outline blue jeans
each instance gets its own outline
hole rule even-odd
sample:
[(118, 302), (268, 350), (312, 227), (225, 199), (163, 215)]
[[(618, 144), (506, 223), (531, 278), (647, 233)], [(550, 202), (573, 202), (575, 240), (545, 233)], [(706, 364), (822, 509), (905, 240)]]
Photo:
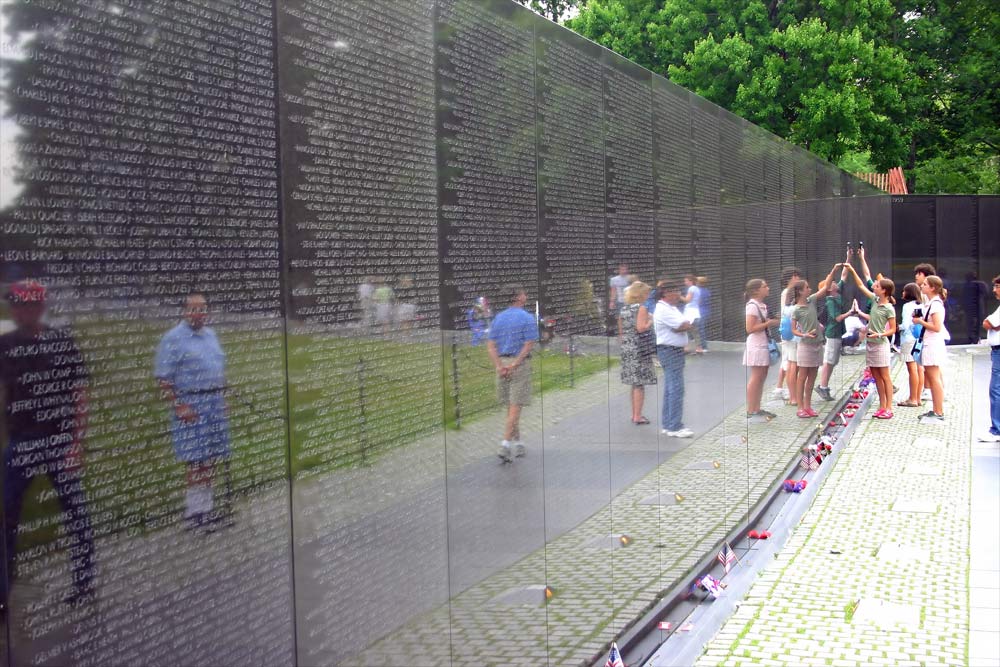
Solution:
[(683, 428), (682, 416), (683, 410), (685, 353), (683, 347), (665, 346), (657, 345), (657, 355), (664, 373), (664, 380), (661, 424), (663, 429), (670, 431), (677, 431)]
[(15, 567), (16, 542), (24, 494), (36, 476), (48, 475), (65, 516), (65, 530), (73, 539), (68, 548), (74, 593), (85, 593), (91, 589), (93, 574), (93, 533), (86, 505), (82, 477), (79, 469), (66, 469), (64, 465), (68, 444), (40, 444), (32, 440), (12, 440), (4, 452), (3, 461), (3, 491), (5, 530), (5, 574), (0, 579), (0, 600), (6, 602)]
[(695, 323), (697, 327), (699, 335), (699, 341), (700, 347), (704, 350), (708, 350), (707, 341), (707, 315), (702, 315)]
[(991, 423), (990, 433), (994, 435), (1000, 435), (1000, 350), (992, 350), (991, 355), (992, 367), (989, 391)]

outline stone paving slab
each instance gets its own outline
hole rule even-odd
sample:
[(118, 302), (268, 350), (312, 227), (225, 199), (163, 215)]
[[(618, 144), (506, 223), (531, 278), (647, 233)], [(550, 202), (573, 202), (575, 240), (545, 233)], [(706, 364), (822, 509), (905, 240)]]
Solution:
[[(946, 402), (946, 425), (919, 426), (914, 410), (899, 408), (893, 421), (867, 420), (845, 449), (783, 551), (759, 577), (740, 608), (706, 647), (697, 667), (749, 665), (966, 665), (970, 628), (969, 575), (971, 400), (973, 359), (968, 354), (950, 354), (945, 373), (946, 393), (953, 398)], [(906, 384), (905, 368), (899, 367), (894, 377), (897, 387)]]
[[(802, 441), (820, 421), (796, 419), (793, 406), (776, 407), (779, 418), (767, 424), (748, 424), (742, 407), (623, 491), (584, 522), (511, 565), (453, 597), (447, 603), (411, 621), (341, 664), (374, 667), (421, 664), (476, 667), (524, 664), (573, 665), (590, 664), (608, 643), (655, 603), (659, 594), (676, 584), (707, 553), (713, 549), (786, 468), (799, 451)], [(553, 598), (542, 608), (491, 605), (491, 601), (515, 587), (546, 584), (554, 590)], [(860, 373), (862, 358), (845, 358), (832, 384), (835, 393), (845, 391), (850, 380)], [(624, 533), (633, 539), (628, 546), (612, 550), (590, 548), (592, 541)], [(672, 505), (649, 504), (649, 499), (661, 493), (680, 494), (681, 500)], [(411, 661), (397, 661), (410, 650)]]

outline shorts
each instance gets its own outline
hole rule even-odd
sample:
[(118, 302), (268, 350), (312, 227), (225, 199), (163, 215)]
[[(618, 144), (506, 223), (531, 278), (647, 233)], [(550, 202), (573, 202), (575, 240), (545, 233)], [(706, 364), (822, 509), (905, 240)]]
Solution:
[(798, 345), (797, 354), (797, 363), (800, 368), (817, 368), (821, 365), (821, 361), (823, 356), (823, 346), (816, 344), (802, 342)]
[(839, 362), (841, 356), (842, 344), (842, 340), (839, 338), (831, 338), (826, 340), (824, 351), (824, 363), (835, 367)]
[(794, 338), (793, 340), (781, 342), (782, 354), (782, 364), (785, 368), (785, 362), (797, 363), (797, 353), (798, 341)]
[(866, 356), (866, 362), (868, 367), (873, 368), (889, 367), (891, 358), (891, 348), (888, 342), (881, 344), (872, 344), (870, 341), (867, 345)]
[[(497, 396), (500, 403), (506, 405), (516, 405), (525, 406), (530, 405), (532, 393), (532, 376), (530, 359), (525, 359), (523, 363), (506, 378), (497, 375)], [(501, 357), (500, 361), (503, 367), (510, 367), (515, 361), (516, 357)]]
[(916, 340), (914, 339), (909, 339), (901, 345), (901, 353), (904, 363), (916, 363), (912, 353)]

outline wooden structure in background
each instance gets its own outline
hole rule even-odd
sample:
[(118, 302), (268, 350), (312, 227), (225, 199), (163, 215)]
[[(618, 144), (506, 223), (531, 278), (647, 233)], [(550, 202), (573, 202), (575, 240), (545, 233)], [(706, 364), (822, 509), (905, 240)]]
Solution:
[(855, 173), (854, 175), (859, 178), (890, 194), (894, 195), (909, 194), (907, 188), (905, 179), (901, 167), (891, 168), (887, 173)]

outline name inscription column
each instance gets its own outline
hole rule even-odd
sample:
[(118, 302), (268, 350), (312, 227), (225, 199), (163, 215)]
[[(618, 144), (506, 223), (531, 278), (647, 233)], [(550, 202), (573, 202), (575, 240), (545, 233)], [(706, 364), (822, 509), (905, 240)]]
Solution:
[(541, 297), (544, 315), (555, 317), (559, 334), (601, 334), (605, 330), (600, 317), (607, 292), (605, 271), (605, 222), (603, 96), (600, 49), (563, 29), (542, 21), (537, 21), (537, 40), (539, 228), (542, 256)]
[[(410, 618), (447, 599), (444, 486), (441, 471), (442, 370), (438, 328), (439, 294), (432, 2), (428, 0), (299, 0), (278, 3), (283, 199), (290, 298), (289, 382), (291, 418), (299, 663), (340, 664)], [(358, 581), (369, 582), (359, 597)]]
[(437, 46), (440, 225), (443, 281), (442, 327), (462, 326), (466, 311), (479, 296), (487, 296), (500, 311), (510, 298), (499, 289), (506, 283), (520, 284), (529, 291), (529, 305), (537, 298), (538, 266), (538, 231), (536, 189), (534, 57), (534, 37), (530, 15), (507, 3), (482, 3), (469, 0), (442, 0), (438, 6)]
[(606, 208), (608, 219), (608, 269), (615, 274), (619, 263), (628, 263), (630, 272), (647, 282), (654, 279), (655, 261), (654, 233), (655, 207), (653, 176), (652, 73), (606, 51), (604, 66), (605, 151), (606, 169)]
[[(12, 659), (16, 664), (187, 664), (288, 663), (293, 656), (287, 507), (284, 372), (279, 260), (277, 156), (271, 3), (263, 0), (192, 2), (36, 0), (5, 3), (6, 33), (26, 49), (5, 64), (3, 165), (0, 199), (2, 281), (31, 277), (47, 287), (48, 322), (72, 338), (82, 355), (31, 351), (32, 364), (53, 365), (35, 378), (3, 376), (3, 385), (62, 395), (66, 385), (35, 380), (59, 378), (68, 357), (76, 379), (74, 401), (86, 395), (86, 426), (76, 433), (79, 455), (31, 469), (32, 482), (23, 492), (8, 616)], [(188, 377), (176, 385), (183, 400), (195, 392), (224, 393), (227, 409), (212, 429), (225, 430), (229, 447), (210, 463), (214, 479), (194, 485), (171, 422), (172, 405), (159, 393), (153, 357), (165, 333), (179, 324), (184, 297), (196, 289), (209, 302), (207, 326), (214, 330), (225, 359), (223, 386), (204, 387), (204, 366), (186, 356)], [(11, 421), (1, 438), (18, 441), (26, 435)], [(70, 466), (81, 481), (65, 484)], [(232, 508), (234, 521), (216, 521)], [(196, 515), (211, 522), (185, 521)]]

